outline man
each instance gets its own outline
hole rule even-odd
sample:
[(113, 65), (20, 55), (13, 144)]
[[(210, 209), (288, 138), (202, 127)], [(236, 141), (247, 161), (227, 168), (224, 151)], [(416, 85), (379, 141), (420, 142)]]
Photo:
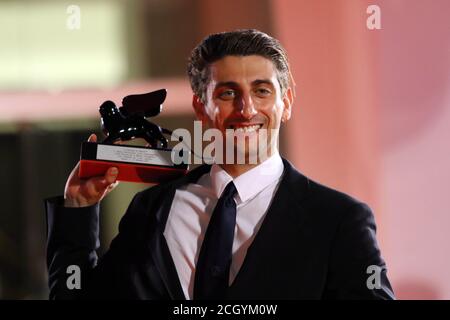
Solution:
[[(201, 166), (182, 178), (150, 188), (135, 195), (119, 226), (119, 233), (104, 256), (97, 261), (99, 202), (116, 186), (117, 168), (110, 168), (104, 176), (81, 180), (77, 177), (78, 165), (67, 180), (64, 196), (47, 200), (49, 285), (51, 298), (198, 299), (393, 299), (394, 295), (386, 275), (386, 269), (375, 238), (375, 222), (370, 209), (364, 204), (344, 194), (316, 183), (301, 174), (286, 160), (280, 157), (276, 145), (280, 124), (290, 119), (293, 100), (292, 80), (286, 53), (277, 40), (257, 30), (239, 30), (209, 36), (193, 50), (189, 62), (188, 73), (193, 91), (193, 106), (197, 117), (206, 127), (218, 129), (225, 138), (230, 130), (238, 134), (254, 135), (261, 130), (269, 130), (266, 147), (267, 157), (258, 157), (257, 163), (251, 163), (248, 156), (255, 151), (248, 142), (233, 147), (235, 152), (245, 155), (245, 163), (238, 164), (234, 161)], [(67, 268), (72, 264), (81, 269), (81, 288), (73, 290), (67, 288)], [(93, 134), (88, 140), (97, 141)]]

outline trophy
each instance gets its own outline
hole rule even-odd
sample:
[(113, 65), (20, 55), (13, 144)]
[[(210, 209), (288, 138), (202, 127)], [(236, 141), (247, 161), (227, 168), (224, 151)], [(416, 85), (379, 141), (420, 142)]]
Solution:
[[(117, 180), (121, 181), (155, 183), (159, 183), (179, 177), (187, 173), (189, 164), (183, 162), (175, 164), (172, 160), (172, 150), (168, 148), (168, 141), (163, 134), (171, 134), (170, 130), (161, 127), (145, 119), (157, 116), (162, 110), (162, 106), (167, 94), (166, 88), (148, 93), (126, 96), (122, 101), (122, 105), (119, 109), (112, 101), (105, 101), (99, 108), (102, 130), (106, 137), (101, 143), (87, 142), (82, 142), (81, 151), (79, 177), (86, 178), (105, 174), (108, 168), (113, 166), (118, 168), (119, 172)], [(148, 146), (127, 145), (121, 143), (133, 140), (138, 138), (144, 139)]]

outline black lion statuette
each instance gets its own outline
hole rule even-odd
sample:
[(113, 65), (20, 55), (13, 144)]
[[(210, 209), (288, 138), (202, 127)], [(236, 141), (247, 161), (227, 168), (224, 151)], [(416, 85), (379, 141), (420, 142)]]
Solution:
[(145, 119), (148, 117), (153, 117), (159, 114), (162, 110), (162, 104), (166, 98), (167, 92), (165, 88), (145, 94), (130, 95), (123, 98), (122, 103), (123, 106), (119, 108), (111, 101), (106, 101), (100, 106), (99, 111), (101, 115), (101, 121), (102, 129), (106, 137), (103, 142), (110, 144), (118, 140), (126, 141), (137, 138), (142, 138), (146, 140), (152, 148), (162, 148), (166, 149), (168, 145), (168, 141), (163, 134), (171, 132)]

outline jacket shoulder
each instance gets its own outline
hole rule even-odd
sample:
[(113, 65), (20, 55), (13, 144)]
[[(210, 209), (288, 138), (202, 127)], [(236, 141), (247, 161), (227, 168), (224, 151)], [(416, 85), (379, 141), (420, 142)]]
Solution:
[(348, 212), (358, 212), (365, 211), (371, 213), (370, 208), (364, 203), (358, 199), (346, 193), (320, 183), (304, 175), (296, 169), (296, 168), (286, 160), (285, 164), (286, 172), (285, 183), (290, 184), (291, 192), (296, 195), (296, 197), (300, 206), (315, 215), (319, 215), (323, 217), (340, 216)]
[(313, 180), (308, 179), (309, 183), (309, 195), (310, 201), (315, 202), (322, 202), (327, 205), (331, 207), (337, 208), (341, 208), (345, 209), (354, 206), (361, 205), (365, 206), (365, 204), (358, 199), (346, 193), (322, 184)]
[(311, 202), (321, 202), (341, 207), (342, 205), (343, 207), (362, 202), (350, 195), (315, 181), (303, 174), (298, 170), (287, 160), (283, 159), (285, 170), (284, 182), (290, 185), (294, 192), (298, 194), (298, 199), (307, 200)]

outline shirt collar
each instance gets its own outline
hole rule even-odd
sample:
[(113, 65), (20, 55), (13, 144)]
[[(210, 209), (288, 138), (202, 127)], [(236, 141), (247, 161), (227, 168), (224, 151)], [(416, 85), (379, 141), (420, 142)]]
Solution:
[(278, 151), (262, 163), (239, 176), (234, 179), (221, 167), (217, 164), (213, 164), (210, 173), (212, 188), (216, 196), (219, 198), (222, 193), (229, 182), (233, 181), (236, 187), (241, 202), (246, 202), (255, 196), (267, 187), (276, 181), (281, 177), (283, 170), (283, 163)]

